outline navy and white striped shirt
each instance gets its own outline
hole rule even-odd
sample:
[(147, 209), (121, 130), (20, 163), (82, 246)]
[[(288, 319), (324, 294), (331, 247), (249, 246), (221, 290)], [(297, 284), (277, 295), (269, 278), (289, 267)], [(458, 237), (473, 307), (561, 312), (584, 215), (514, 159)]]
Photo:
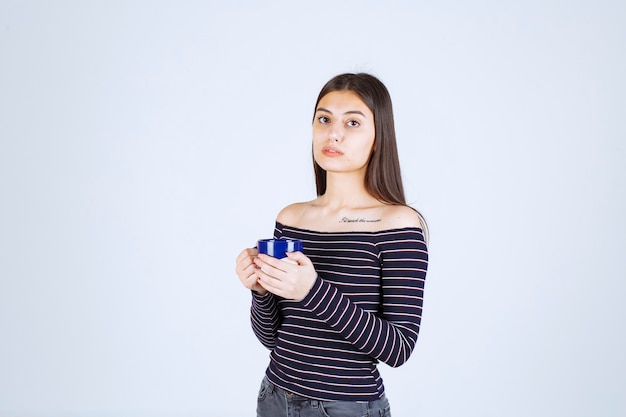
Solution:
[(414, 227), (372, 232), (318, 232), (286, 226), (276, 222), (274, 238), (301, 239), (304, 243), (304, 253), (313, 262), (318, 276), (308, 295), (301, 301), (286, 300), (269, 293), (263, 296), (253, 293), (251, 319), (253, 331), (262, 344), (271, 350), (270, 362), (265, 374), (272, 383), (286, 390), (309, 398), (321, 400), (372, 401), (380, 398), (384, 393), (384, 386), (376, 365), (381, 361), (393, 367), (402, 365), (409, 357), (416, 343), (421, 321), (424, 285), (428, 262), (428, 253), (422, 230)]

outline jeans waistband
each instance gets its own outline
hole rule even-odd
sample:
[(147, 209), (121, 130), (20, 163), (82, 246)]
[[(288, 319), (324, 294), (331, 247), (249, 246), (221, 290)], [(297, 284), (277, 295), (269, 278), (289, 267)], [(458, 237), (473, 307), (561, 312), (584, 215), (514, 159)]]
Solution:
[[(298, 394), (291, 392), (280, 387), (271, 382), (267, 377), (264, 377), (266, 383), (268, 387), (268, 393), (276, 392), (281, 394), (285, 396), (291, 400), (300, 401), (311, 401), (316, 403), (319, 402), (325, 402), (329, 400), (315, 400), (311, 398), (302, 396)], [(359, 403), (373, 403), (385, 400), (385, 394), (380, 398), (373, 401), (352, 401)]]

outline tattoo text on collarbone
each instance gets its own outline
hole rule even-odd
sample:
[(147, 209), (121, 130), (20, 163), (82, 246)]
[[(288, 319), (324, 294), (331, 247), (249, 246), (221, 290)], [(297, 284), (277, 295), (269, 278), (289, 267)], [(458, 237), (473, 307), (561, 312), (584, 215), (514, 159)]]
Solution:
[(343, 217), (342, 219), (341, 217), (340, 223), (370, 223), (379, 222), (383, 219), (373, 219), (357, 218), (351, 219), (347, 217)]

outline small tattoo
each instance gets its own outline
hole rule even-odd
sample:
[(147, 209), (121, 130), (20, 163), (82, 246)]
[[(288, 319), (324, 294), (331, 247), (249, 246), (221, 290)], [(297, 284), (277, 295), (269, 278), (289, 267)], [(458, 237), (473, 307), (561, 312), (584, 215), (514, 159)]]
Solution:
[(380, 219), (370, 219), (360, 218), (352, 219), (345, 217), (343, 217), (340, 221), (340, 223), (370, 223), (379, 222), (382, 220)]

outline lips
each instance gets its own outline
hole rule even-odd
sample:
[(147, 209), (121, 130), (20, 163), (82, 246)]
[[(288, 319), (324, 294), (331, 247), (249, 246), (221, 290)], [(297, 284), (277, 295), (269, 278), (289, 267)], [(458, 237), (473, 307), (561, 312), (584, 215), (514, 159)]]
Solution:
[(343, 152), (342, 152), (336, 148), (335, 148), (331, 146), (326, 146), (322, 149), (322, 153), (325, 155), (330, 156), (338, 156), (343, 155)]

